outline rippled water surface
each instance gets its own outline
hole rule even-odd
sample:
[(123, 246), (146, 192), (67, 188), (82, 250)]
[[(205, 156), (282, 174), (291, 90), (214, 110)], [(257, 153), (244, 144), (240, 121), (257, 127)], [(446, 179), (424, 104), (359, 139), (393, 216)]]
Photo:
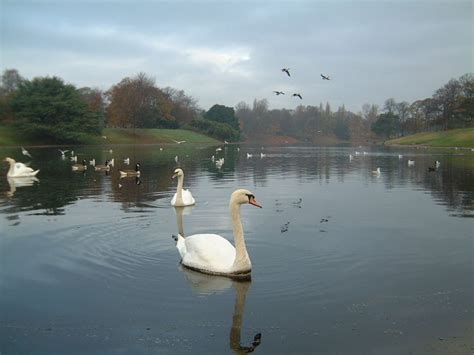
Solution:
[[(216, 147), (184, 145), (152, 146), (71, 147), (81, 160), (115, 158), (115, 164), (109, 175), (89, 170), (84, 174), (72, 172), (69, 160), (62, 160), (56, 148), (28, 149), (34, 158), (30, 166), (41, 169), (37, 182), (5, 178), (7, 167), (4, 163), (0, 180), (0, 354), (129, 354), (174, 353), (218, 354), (254, 352), (266, 354), (321, 353), (399, 354), (418, 353), (468, 353), (472, 352), (473, 275), (474, 155), (471, 151), (422, 150), (373, 148), (257, 147), (229, 145), (217, 153)], [(185, 235), (210, 232), (220, 234), (232, 240), (232, 229), (228, 206), (230, 194), (238, 187), (251, 190), (263, 207), (241, 206), (246, 242), (253, 266), (251, 283), (194, 273), (181, 267), (172, 236), (182, 229)], [(169, 205), (176, 188), (171, 176), (176, 165), (185, 170), (185, 187), (191, 190), (198, 204), (178, 211)], [(118, 178), (125, 157), (142, 162), (142, 180)], [(0, 154), (25, 161), (19, 148), (3, 148)], [(209, 159), (213, 155), (226, 158), (221, 170)], [(442, 163), (436, 172), (427, 171), (436, 159)], [(415, 166), (407, 167), (408, 158), (415, 160)], [(380, 166), (380, 177), (371, 173)]]

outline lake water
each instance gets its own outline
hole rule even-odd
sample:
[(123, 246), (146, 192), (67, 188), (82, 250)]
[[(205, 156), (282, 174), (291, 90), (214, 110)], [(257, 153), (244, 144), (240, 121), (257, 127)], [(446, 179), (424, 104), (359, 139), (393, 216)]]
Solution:
[[(115, 166), (108, 175), (89, 170), (84, 174), (71, 172), (71, 162), (62, 159), (56, 148), (31, 148), (32, 167), (41, 169), (36, 182), (7, 181), (4, 162), (0, 184), (0, 354), (224, 354), (249, 352), (268, 354), (385, 354), (472, 353), (473, 300), (474, 154), (470, 151), (376, 148), (262, 147), (229, 145), (216, 154), (216, 147), (184, 145), (147, 146), (73, 147), (80, 160), (115, 158)], [(204, 275), (183, 269), (172, 237), (181, 227), (186, 235), (213, 232), (233, 240), (228, 204), (230, 195), (237, 187), (252, 190), (263, 209), (244, 204), (241, 209), (247, 247), (253, 266), (251, 282), (236, 282), (226, 278)], [(191, 190), (198, 204), (180, 211), (169, 205), (177, 183), (170, 179), (177, 165), (185, 170), (185, 187)], [(141, 181), (118, 178), (125, 157), (142, 163)], [(25, 161), (19, 148), (1, 148), (0, 155)], [(225, 157), (224, 166), (218, 170), (209, 157)], [(442, 163), (437, 172), (427, 172), (435, 159)], [(407, 167), (408, 158), (416, 160), (415, 166)], [(371, 173), (380, 166), (380, 177)], [(362, 154), (348, 159), (358, 149)], [(253, 340), (260, 332), (261, 342)], [(247, 152), (255, 155), (247, 160)]]

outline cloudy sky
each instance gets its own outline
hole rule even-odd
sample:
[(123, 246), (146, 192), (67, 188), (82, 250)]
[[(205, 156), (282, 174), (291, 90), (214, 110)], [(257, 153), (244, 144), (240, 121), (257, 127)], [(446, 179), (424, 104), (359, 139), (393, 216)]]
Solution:
[[(125, 77), (144, 72), (155, 78), (159, 87), (172, 86), (196, 98), (202, 108), (207, 109), (215, 103), (234, 106), (241, 101), (250, 103), (255, 99), (268, 99), (271, 108), (294, 108), (297, 104), (314, 105), (329, 101), (333, 107), (343, 104), (352, 111), (359, 111), (363, 103), (381, 104), (388, 98), (410, 101), (431, 96), (435, 90), (451, 79), (473, 71), (473, 1), (467, 1), (271, 1), (152, 1), (104, 0), (100, 1), (0, 0), (1, 28), (0, 69), (15, 68), (25, 77), (30, 79), (37, 76), (56, 75), (77, 86), (97, 87), (105, 90)], [(272, 94), (273, 89), (285, 91), (288, 95), (276, 97)], [(291, 68), (291, 78), (280, 71), (282, 67)], [(321, 81), (320, 73), (332, 76), (332, 81)], [(289, 95), (295, 91), (303, 95), (303, 101)]]

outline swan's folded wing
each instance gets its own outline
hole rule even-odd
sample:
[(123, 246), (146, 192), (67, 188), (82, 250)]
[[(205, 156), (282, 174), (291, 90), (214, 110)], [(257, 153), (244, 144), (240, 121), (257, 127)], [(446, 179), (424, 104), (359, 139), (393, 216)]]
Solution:
[(195, 204), (195, 199), (194, 199), (190, 190), (183, 190), (183, 200), (186, 205), (191, 205)]
[(194, 268), (217, 272), (228, 272), (231, 268), (235, 259), (235, 248), (227, 239), (215, 234), (197, 234), (185, 238), (186, 249), (186, 253), (183, 258), (183, 264)]

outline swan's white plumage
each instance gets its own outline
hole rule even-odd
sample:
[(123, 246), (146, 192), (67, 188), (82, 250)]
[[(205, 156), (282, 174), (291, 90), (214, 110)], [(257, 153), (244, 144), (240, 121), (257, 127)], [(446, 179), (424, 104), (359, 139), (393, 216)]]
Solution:
[[(182, 192), (182, 199), (185, 207), (186, 206), (193, 205), (195, 204), (195, 200), (190, 191), (191, 190), (187, 190), (183, 189)], [(177, 193), (175, 193), (171, 201), (171, 205), (176, 206)]]
[(252, 265), (246, 248), (240, 214), (240, 206), (243, 204), (251, 204), (257, 207), (261, 207), (255, 199), (254, 195), (249, 191), (244, 189), (238, 189), (232, 193), (230, 201), (230, 209), (232, 221), (235, 247), (227, 239), (215, 234), (202, 234), (192, 235), (185, 238), (179, 233), (176, 245), (182, 260), (182, 265), (206, 273), (236, 277), (249, 277)]
[(176, 193), (174, 195), (171, 201), (171, 205), (177, 207), (191, 206), (195, 204), (195, 200), (190, 191), (183, 189), (184, 173), (182, 169), (178, 168), (174, 171), (172, 178), (177, 178), (178, 181)]
[(180, 234), (178, 237), (177, 248), (182, 259), (183, 265), (196, 269), (216, 273), (228, 273), (232, 272), (232, 268), (235, 258), (236, 250), (232, 244), (226, 239), (216, 234), (197, 234), (183, 238)]
[(14, 159), (8, 158), (4, 159), (10, 164), (10, 167), (7, 174), (7, 177), (28, 177), (35, 176), (39, 171), (40, 170), (36, 170), (36, 171), (22, 163), (18, 162), (17, 163)]

